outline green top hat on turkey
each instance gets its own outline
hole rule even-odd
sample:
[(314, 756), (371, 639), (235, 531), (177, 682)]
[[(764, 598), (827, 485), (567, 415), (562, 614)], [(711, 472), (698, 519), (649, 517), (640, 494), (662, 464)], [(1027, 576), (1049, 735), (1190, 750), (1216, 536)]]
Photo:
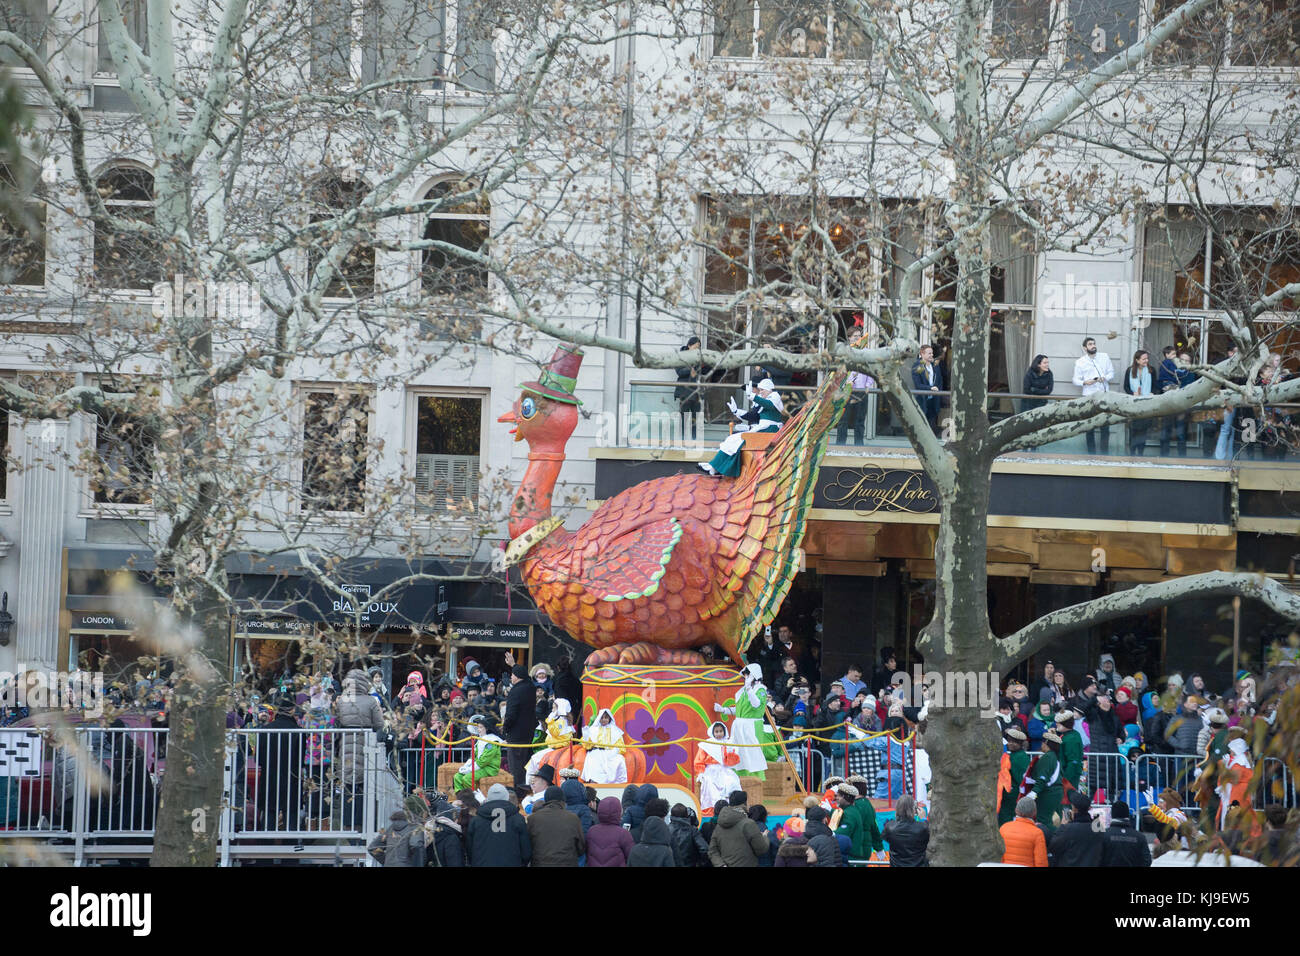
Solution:
[(577, 376), (583, 359), (583, 352), (578, 347), (562, 344), (557, 347), (553, 356), (543, 369), (537, 381), (523, 383), (520, 387), (523, 392), (530, 393), (563, 403), (578, 405), (583, 404), (574, 394)]

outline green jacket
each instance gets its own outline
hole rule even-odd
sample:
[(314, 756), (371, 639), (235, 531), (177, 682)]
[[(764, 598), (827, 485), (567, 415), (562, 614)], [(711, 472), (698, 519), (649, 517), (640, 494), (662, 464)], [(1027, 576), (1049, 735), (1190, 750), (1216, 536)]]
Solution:
[(1056, 829), (1052, 817), (1060, 814), (1064, 793), (1060, 761), (1055, 753), (1047, 751), (1039, 757), (1034, 767), (1033, 792), (1036, 798), (1038, 809), (1037, 822), (1051, 830)]
[(851, 808), (858, 813), (863, 825), (863, 856), (868, 855), (872, 851), (881, 852), (884, 847), (881, 832), (878, 826), (875, 810), (868, 798), (864, 797), (856, 801)]
[(1061, 735), (1060, 758), (1062, 775), (1073, 787), (1078, 788), (1083, 770), (1084, 753), (1082, 737), (1077, 730), (1070, 730)]
[(1031, 757), (1024, 751), (1017, 751), (1009, 754), (1009, 772), (1011, 784), (1011, 789), (1002, 794), (998, 816), (999, 826), (1014, 819), (1015, 806), (1018, 801), (1021, 784), (1028, 769)]
[(851, 845), (850, 854), (853, 859), (864, 859), (868, 854), (864, 849), (864, 828), (862, 815), (854, 809), (857, 805), (857, 800), (853, 806), (846, 808), (841, 816), (841, 821), (836, 831), (837, 834), (842, 834), (848, 837)]

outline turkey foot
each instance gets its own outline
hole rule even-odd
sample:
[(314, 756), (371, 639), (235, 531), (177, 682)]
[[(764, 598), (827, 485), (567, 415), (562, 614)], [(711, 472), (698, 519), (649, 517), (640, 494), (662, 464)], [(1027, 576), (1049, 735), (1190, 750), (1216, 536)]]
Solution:
[(633, 665), (658, 664), (665, 665), (701, 665), (705, 663), (700, 653), (689, 650), (674, 650), (663, 648), (648, 642), (640, 642), (631, 644), (614, 644), (596, 651), (589, 655), (585, 662), (587, 667), (595, 667), (614, 663)]

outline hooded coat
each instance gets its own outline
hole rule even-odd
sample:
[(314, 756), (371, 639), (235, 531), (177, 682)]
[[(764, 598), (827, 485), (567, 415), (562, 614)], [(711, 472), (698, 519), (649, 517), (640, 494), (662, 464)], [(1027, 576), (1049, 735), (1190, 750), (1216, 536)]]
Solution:
[(630, 833), (620, 825), (620, 800), (615, 797), (605, 797), (600, 801), (597, 811), (597, 823), (587, 832), (587, 867), (626, 867), (628, 857), (634, 847), (635, 843)]
[(825, 822), (819, 820), (806, 822), (804, 835), (817, 858), (815, 866), (820, 867), (837, 867), (843, 865), (839, 842)]
[(469, 865), (475, 867), (517, 867), (529, 865), (532, 854), (532, 847), (527, 824), (517, 808), (507, 800), (489, 800), (481, 805), (470, 821), (466, 838), (466, 846)]
[(622, 819), (623, 824), (629, 826), (632, 837), (635, 842), (639, 842), (641, 837), (641, 830), (646, 818), (645, 807), (650, 800), (658, 798), (658, 789), (652, 784), (645, 784), (637, 787), (633, 798), (630, 804), (625, 801)]
[(760, 857), (769, 851), (769, 840), (763, 829), (740, 808), (729, 805), (719, 813), (709, 846), (709, 858), (714, 867), (758, 867)]
[(672, 867), (676, 866), (672, 845), (671, 833), (667, 823), (659, 816), (650, 816), (644, 822), (640, 839), (629, 855), (627, 865), (631, 867)]
[(802, 838), (790, 837), (782, 841), (777, 851), (773, 867), (806, 867), (812, 865), (808, 861), (808, 843)]
[(580, 858), (586, 851), (586, 843), (581, 822), (575, 814), (566, 809), (562, 800), (545, 800), (528, 815), (527, 828), (532, 847), (531, 867), (576, 867)]
[(571, 778), (565, 780), (561, 785), (561, 790), (564, 795), (565, 808), (577, 816), (582, 826), (584, 837), (593, 825), (594, 821), (590, 807), (587, 802), (585, 787), (579, 780)]
[(381, 860), (384, 867), (423, 867), (425, 862), (425, 834), (423, 828), (415, 824), (405, 810), (399, 808), (393, 812), (390, 818), (390, 825), (376, 836), (369, 846), (371, 853)]

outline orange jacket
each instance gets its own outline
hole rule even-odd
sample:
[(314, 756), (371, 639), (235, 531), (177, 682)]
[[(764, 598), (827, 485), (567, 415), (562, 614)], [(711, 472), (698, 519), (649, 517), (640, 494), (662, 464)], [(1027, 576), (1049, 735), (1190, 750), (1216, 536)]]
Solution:
[(1006, 848), (1001, 862), (1005, 864), (1013, 864), (1031, 867), (1048, 867), (1046, 842), (1044, 835), (1034, 822), (1024, 817), (1018, 817), (1000, 827), (1000, 832)]

